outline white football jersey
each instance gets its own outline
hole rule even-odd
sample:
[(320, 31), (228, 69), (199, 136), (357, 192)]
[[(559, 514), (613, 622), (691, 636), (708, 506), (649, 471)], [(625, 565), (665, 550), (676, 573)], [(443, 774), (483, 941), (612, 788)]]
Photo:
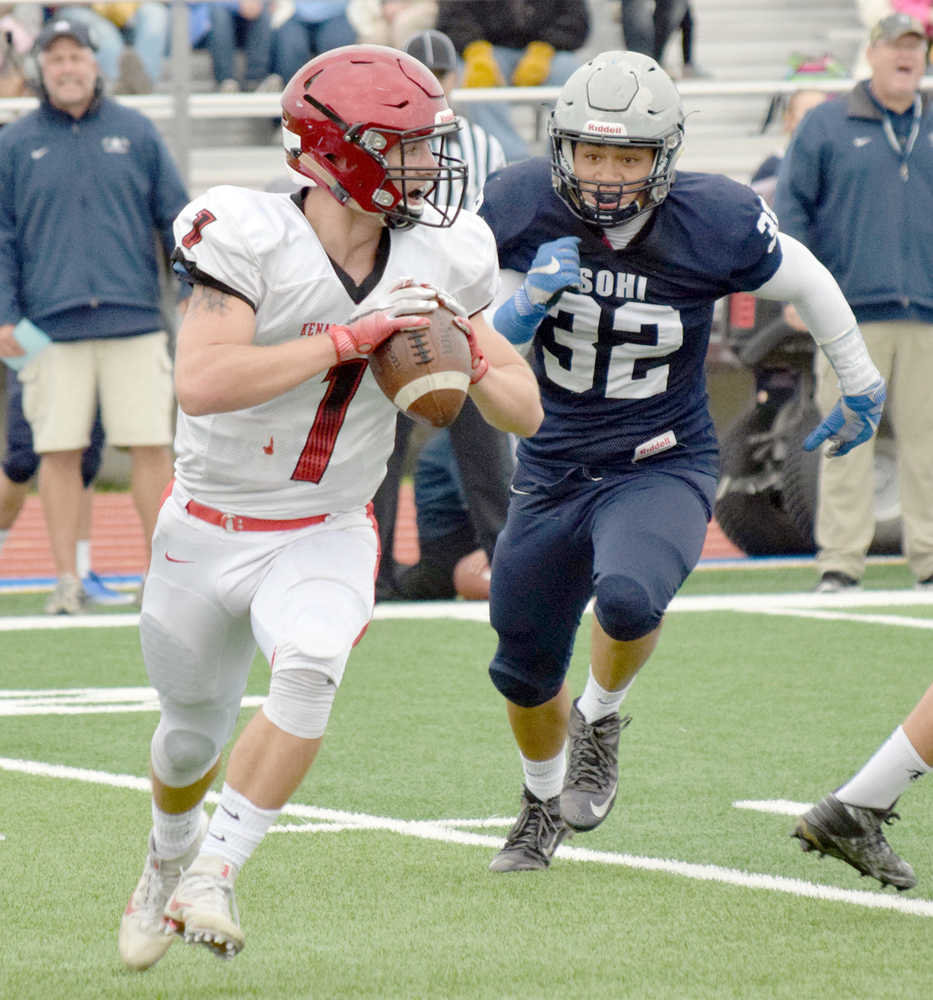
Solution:
[[(175, 220), (176, 245), (195, 281), (200, 275), (243, 298), (256, 310), (256, 345), (274, 345), (302, 336), (325, 336), (329, 324), (345, 324), (359, 303), (378, 298), (405, 276), (431, 284), (453, 295), (472, 316), (492, 302), (498, 279), (497, 251), (489, 226), (472, 213), (463, 211), (450, 229), (438, 229), (417, 225), (405, 230), (389, 230), (389, 254), (351, 297), (294, 196), (220, 185), (191, 202)], [(364, 359), (332, 367), (268, 402), (242, 410), (192, 417), (179, 410), (176, 437), (176, 483), (183, 493), (225, 512), (264, 518), (292, 518), (351, 510), (367, 504), (378, 488), (394, 445), (397, 410), (379, 389)]]

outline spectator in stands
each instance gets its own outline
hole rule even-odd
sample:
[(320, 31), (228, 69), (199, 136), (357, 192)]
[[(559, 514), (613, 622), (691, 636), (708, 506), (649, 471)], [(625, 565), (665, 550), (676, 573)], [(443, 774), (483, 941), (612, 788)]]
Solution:
[[(187, 201), (186, 191), (160, 133), (147, 117), (102, 95), (102, 84), (88, 28), (81, 22), (59, 17), (47, 22), (37, 41), (41, 94), (40, 107), (0, 131), (0, 357), (23, 354), (12, 333), (19, 319), (28, 318), (54, 341), (20, 369), (24, 411), (32, 429), (35, 451), (40, 455), (39, 490), (59, 582), (45, 609), (50, 613), (77, 613), (86, 601), (75, 560), (82, 485), (81, 456), (89, 441), (98, 398), (109, 443), (129, 448), (132, 464), (131, 489), (147, 543), (152, 535), (162, 493), (172, 474), (173, 375), (163, 326), (155, 234), (159, 233), (166, 253), (174, 248), (172, 221)], [(49, 151), (68, 148), (67, 157)]]
[(680, 76), (685, 79), (709, 76), (707, 72), (699, 67), (694, 59), (695, 23), (692, 5), (686, 0), (621, 0), (621, 15), (624, 42), (627, 49), (651, 56), (660, 64), (671, 37), (679, 30), (681, 34), (681, 59)]
[[(0, 22), (0, 98), (12, 98), (28, 96), (30, 89), (27, 81), (22, 52), (15, 44), (12, 28), (4, 25), (4, 21), (13, 21), (5, 16)], [(0, 113), (0, 128), (9, 120), (15, 119), (15, 114), (11, 114), (9, 118), (5, 117), (4, 113)]]
[[(32, 480), (39, 466), (39, 457), (33, 449), (31, 429), (22, 412), (22, 386), (12, 369), (7, 370), (7, 412), (6, 429), (7, 447), (0, 476), (0, 551), (3, 546), (25, 503)], [(100, 467), (104, 442), (103, 429), (98, 412), (92, 429), (90, 443), (81, 458), (81, 473), (84, 489), (81, 496), (78, 535), (75, 556), (78, 576), (81, 581), (88, 600), (95, 604), (112, 605), (133, 603), (133, 596), (110, 589), (91, 568), (91, 529), (93, 494), (93, 483)]]
[[(212, 0), (212, 2), (192, 4), (189, 13), (189, 33), (193, 48), (207, 48), (210, 54), (217, 90), (222, 93), (237, 93), (240, 89), (278, 92), (282, 85), (281, 78), (271, 72), (272, 32), (271, 5), (269, 0)], [(244, 75), (241, 81), (236, 64), (238, 49), (244, 53)]]
[[(504, 523), (508, 500), (508, 483), (511, 472), (511, 450), (506, 436), (483, 420), (472, 403), (468, 401), (450, 431), (451, 448), (459, 471), (460, 486), (447, 482), (446, 490), (455, 494), (462, 490), (469, 513), (471, 550), (479, 546), (491, 557), (495, 540)], [(393, 549), (399, 485), (409, 448), (413, 422), (401, 414), (397, 418), (395, 449), (388, 463), (387, 474), (374, 498), (374, 510), (379, 524), (382, 555), (377, 583), (377, 600), (387, 600), (403, 596), (407, 599), (452, 596), (450, 572), (453, 566), (442, 553), (450, 540), (441, 540), (448, 532), (439, 527), (433, 532), (436, 545), (419, 572), (406, 571), (407, 581), (403, 594), (399, 592)], [(464, 119), (461, 131), (449, 140), (448, 153), (468, 164), (468, 184), (464, 202), (473, 205), (488, 175), (505, 165), (505, 155), (498, 141), (476, 124)], [(430, 29), (414, 34), (406, 43), (404, 49), (434, 72), (448, 97), (458, 82), (458, 62), (453, 42), (441, 32)], [(440, 589), (433, 583), (439, 576), (444, 582)], [(457, 535), (457, 526), (451, 525), (449, 535)], [(431, 568), (436, 564), (446, 567), (438, 572)], [(432, 524), (444, 518), (434, 517)]]
[(784, 157), (784, 148), (807, 112), (823, 102), (829, 96), (825, 91), (814, 89), (800, 89), (792, 93), (782, 102), (783, 112), (781, 116), (782, 128), (782, 148), (769, 156), (760, 164), (751, 177), (750, 184), (772, 205), (779, 169)]
[(141, 3), (101, 3), (88, 6), (78, 5), (56, 8), (51, 16), (57, 18), (62, 16), (87, 26), (97, 47), (97, 57), (100, 71), (112, 92), (118, 94), (139, 94), (150, 93), (161, 79), (170, 36), (170, 14), (168, 4), (159, 0), (146, 0)]
[[(685, 0), (621, 0), (623, 36), (626, 48), (652, 57), (660, 64), (670, 37), (679, 29), (690, 35), (684, 40), (692, 45), (693, 22), (689, 3)], [(689, 62), (692, 53), (685, 47), (685, 62)]]
[(356, 34), (358, 43), (385, 45), (398, 48), (404, 48), (405, 43), (414, 33), (435, 27), (437, 15), (437, 0), (349, 0), (347, 7), (347, 17)]
[[(775, 205), (783, 230), (807, 245), (838, 281), (854, 311), (871, 357), (891, 388), (890, 415), (896, 435), (905, 555), (921, 589), (933, 589), (933, 401), (933, 299), (929, 277), (933, 272), (933, 145), (927, 140), (933, 129), (933, 112), (917, 90), (927, 64), (927, 41), (924, 26), (906, 15), (894, 13), (874, 26), (866, 55), (873, 72), (842, 100), (827, 101), (811, 110), (796, 131), (779, 174)], [(842, 457), (821, 461), (815, 537), (818, 548), (819, 592), (857, 589), (874, 532), (874, 441)], [(818, 357), (816, 402), (828, 414), (838, 392), (832, 372)]]
[(686, 79), (705, 77), (711, 76), (708, 72), (700, 67), (694, 59), (695, 32), (696, 28), (692, 4), (687, 3), (680, 25), (681, 41), (681, 78)]
[(273, 32), (272, 63), (273, 71), (287, 83), (298, 69), (311, 58), (331, 49), (355, 43), (356, 34), (347, 16), (348, 0), (295, 0), (293, 14)]
[(658, 13), (660, 5), (655, 6), (654, 43), (655, 58), (660, 64), (671, 39), (679, 30), (681, 63), (677, 75), (682, 79), (691, 79), (711, 76), (710, 74), (699, 66), (694, 59), (695, 23), (692, 4), (684, 2), (681, 6), (682, 14), (679, 24), (671, 24), (662, 12), (659, 20)]
[[(463, 82), (464, 87), (495, 87), (509, 85), (520, 87), (563, 84), (581, 62), (576, 53), (585, 42), (589, 31), (589, 13), (586, 0), (516, 0), (506, 3), (491, 3), (486, 0), (439, 0), (437, 28), (451, 38), (464, 63)], [(510, 162), (528, 158), (528, 144), (517, 132), (507, 103), (476, 103), (470, 107), (472, 118), (500, 141)]]
[(0, 4), (0, 63), (8, 50), (12, 51), (17, 58), (22, 69), (22, 61), (31, 50), (42, 24), (43, 19), (41, 7), (30, 4)]

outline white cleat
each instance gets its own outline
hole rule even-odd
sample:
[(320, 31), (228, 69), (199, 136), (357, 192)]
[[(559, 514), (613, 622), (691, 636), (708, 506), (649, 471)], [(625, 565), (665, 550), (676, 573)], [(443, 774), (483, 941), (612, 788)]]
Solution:
[(177, 859), (161, 859), (154, 853), (152, 833), (149, 840), (149, 851), (143, 872), (122, 916), (118, 939), (119, 953), (124, 963), (133, 970), (142, 971), (152, 966), (165, 954), (173, 940), (164, 934), (162, 924), (165, 907), (179, 880), (183, 871), (196, 857), (207, 830), (209, 819), (203, 812), (197, 840), (186, 854)]
[(163, 925), (165, 933), (181, 936), (186, 943), (205, 945), (220, 958), (231, 959), (244, 947), (245, 941), (240, 926), (234, 891), (237, 870), (230, 862), (215, 856), (204, 856), (198, 858), (184, 874), (165, 908)]

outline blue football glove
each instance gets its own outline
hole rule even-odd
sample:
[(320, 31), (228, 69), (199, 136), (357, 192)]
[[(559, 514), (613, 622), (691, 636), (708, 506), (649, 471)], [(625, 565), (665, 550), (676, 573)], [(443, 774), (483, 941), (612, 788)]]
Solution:
[(882, 415), (886, 394), (884, 381), (880, 380), (861, 394), (843, 396), (824, 420), (805, 440), (803, 446), (806, 451), (813, 451), (826, 439), (831, 440), (827, 454), (831, 457), (843, 456), (857, 446), (870, 439), (877, 429)]
[(547, 310), (565, 290), (579, 287), (580, 277), (579, 237), (563, 237), (544, 244), (539, 247), (522, 287), (531, 304)]
[(543, 244), (539, 247), (524, 281), (509, 300), (499, 307), (494, 316), (493, 326), (514, 344), (524, 343), (532, 338), (537, 327), (550, 308), (559, 298), (563, 292), (580, 286), (579, 237), (563, 237)]

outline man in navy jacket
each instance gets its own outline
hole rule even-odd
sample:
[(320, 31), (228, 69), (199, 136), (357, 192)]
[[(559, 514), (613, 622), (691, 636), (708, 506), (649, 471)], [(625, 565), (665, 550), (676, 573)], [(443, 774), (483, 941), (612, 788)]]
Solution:
[[(827, 101), (810, 112), (797, 130), (780, 171), (774, 205), (783, 230), (805, 244), (836, 278), (854, 312), (872, 358), (890, 388), (889, 412), (897, 438), (904, 553), (920, 589), (933, 589), (933, 353), (933, 111), (917, 90), (927, 65), (928, 45), (922, 24), (903, 13), (884, 17), (871, 32), (867, 55), (873, 74), (842, 99)], [(841, 458), (821, 462), (816, 534), (821, 592), (858, 588), (874, 531), (873, 441)], [(838, 395), (832, 371), (817, 358), (817, 403), (826, 414)]]
[(32, 428), (35, 450), (40, 455), (39, 488), (59, 583), (46, 606), (49, 613), (76, 613), (86, 599), (74, 564), (82, 483), (80, 465), (99, 403), (108, 443), (129, 448), (132, 464), (132, 491), (147, 543), (154, 527), (161, 495), (172, 474), (173, 385), (167, 335), (162, 318), (156, 234), (169, 254), (173, 248), (172, 223), (189, 196), (160, 134), (146, 117), (103, 96), (101, 80), (88, 27), (60, 16), (48, 22), (37, 40), (41, 100), (39, 108), (0, 132), (0, 357), (22, 356), (23, 348), (14, 330), (21, 319), (29, 320), (52, 340), (20, 369), (25, 415)]

